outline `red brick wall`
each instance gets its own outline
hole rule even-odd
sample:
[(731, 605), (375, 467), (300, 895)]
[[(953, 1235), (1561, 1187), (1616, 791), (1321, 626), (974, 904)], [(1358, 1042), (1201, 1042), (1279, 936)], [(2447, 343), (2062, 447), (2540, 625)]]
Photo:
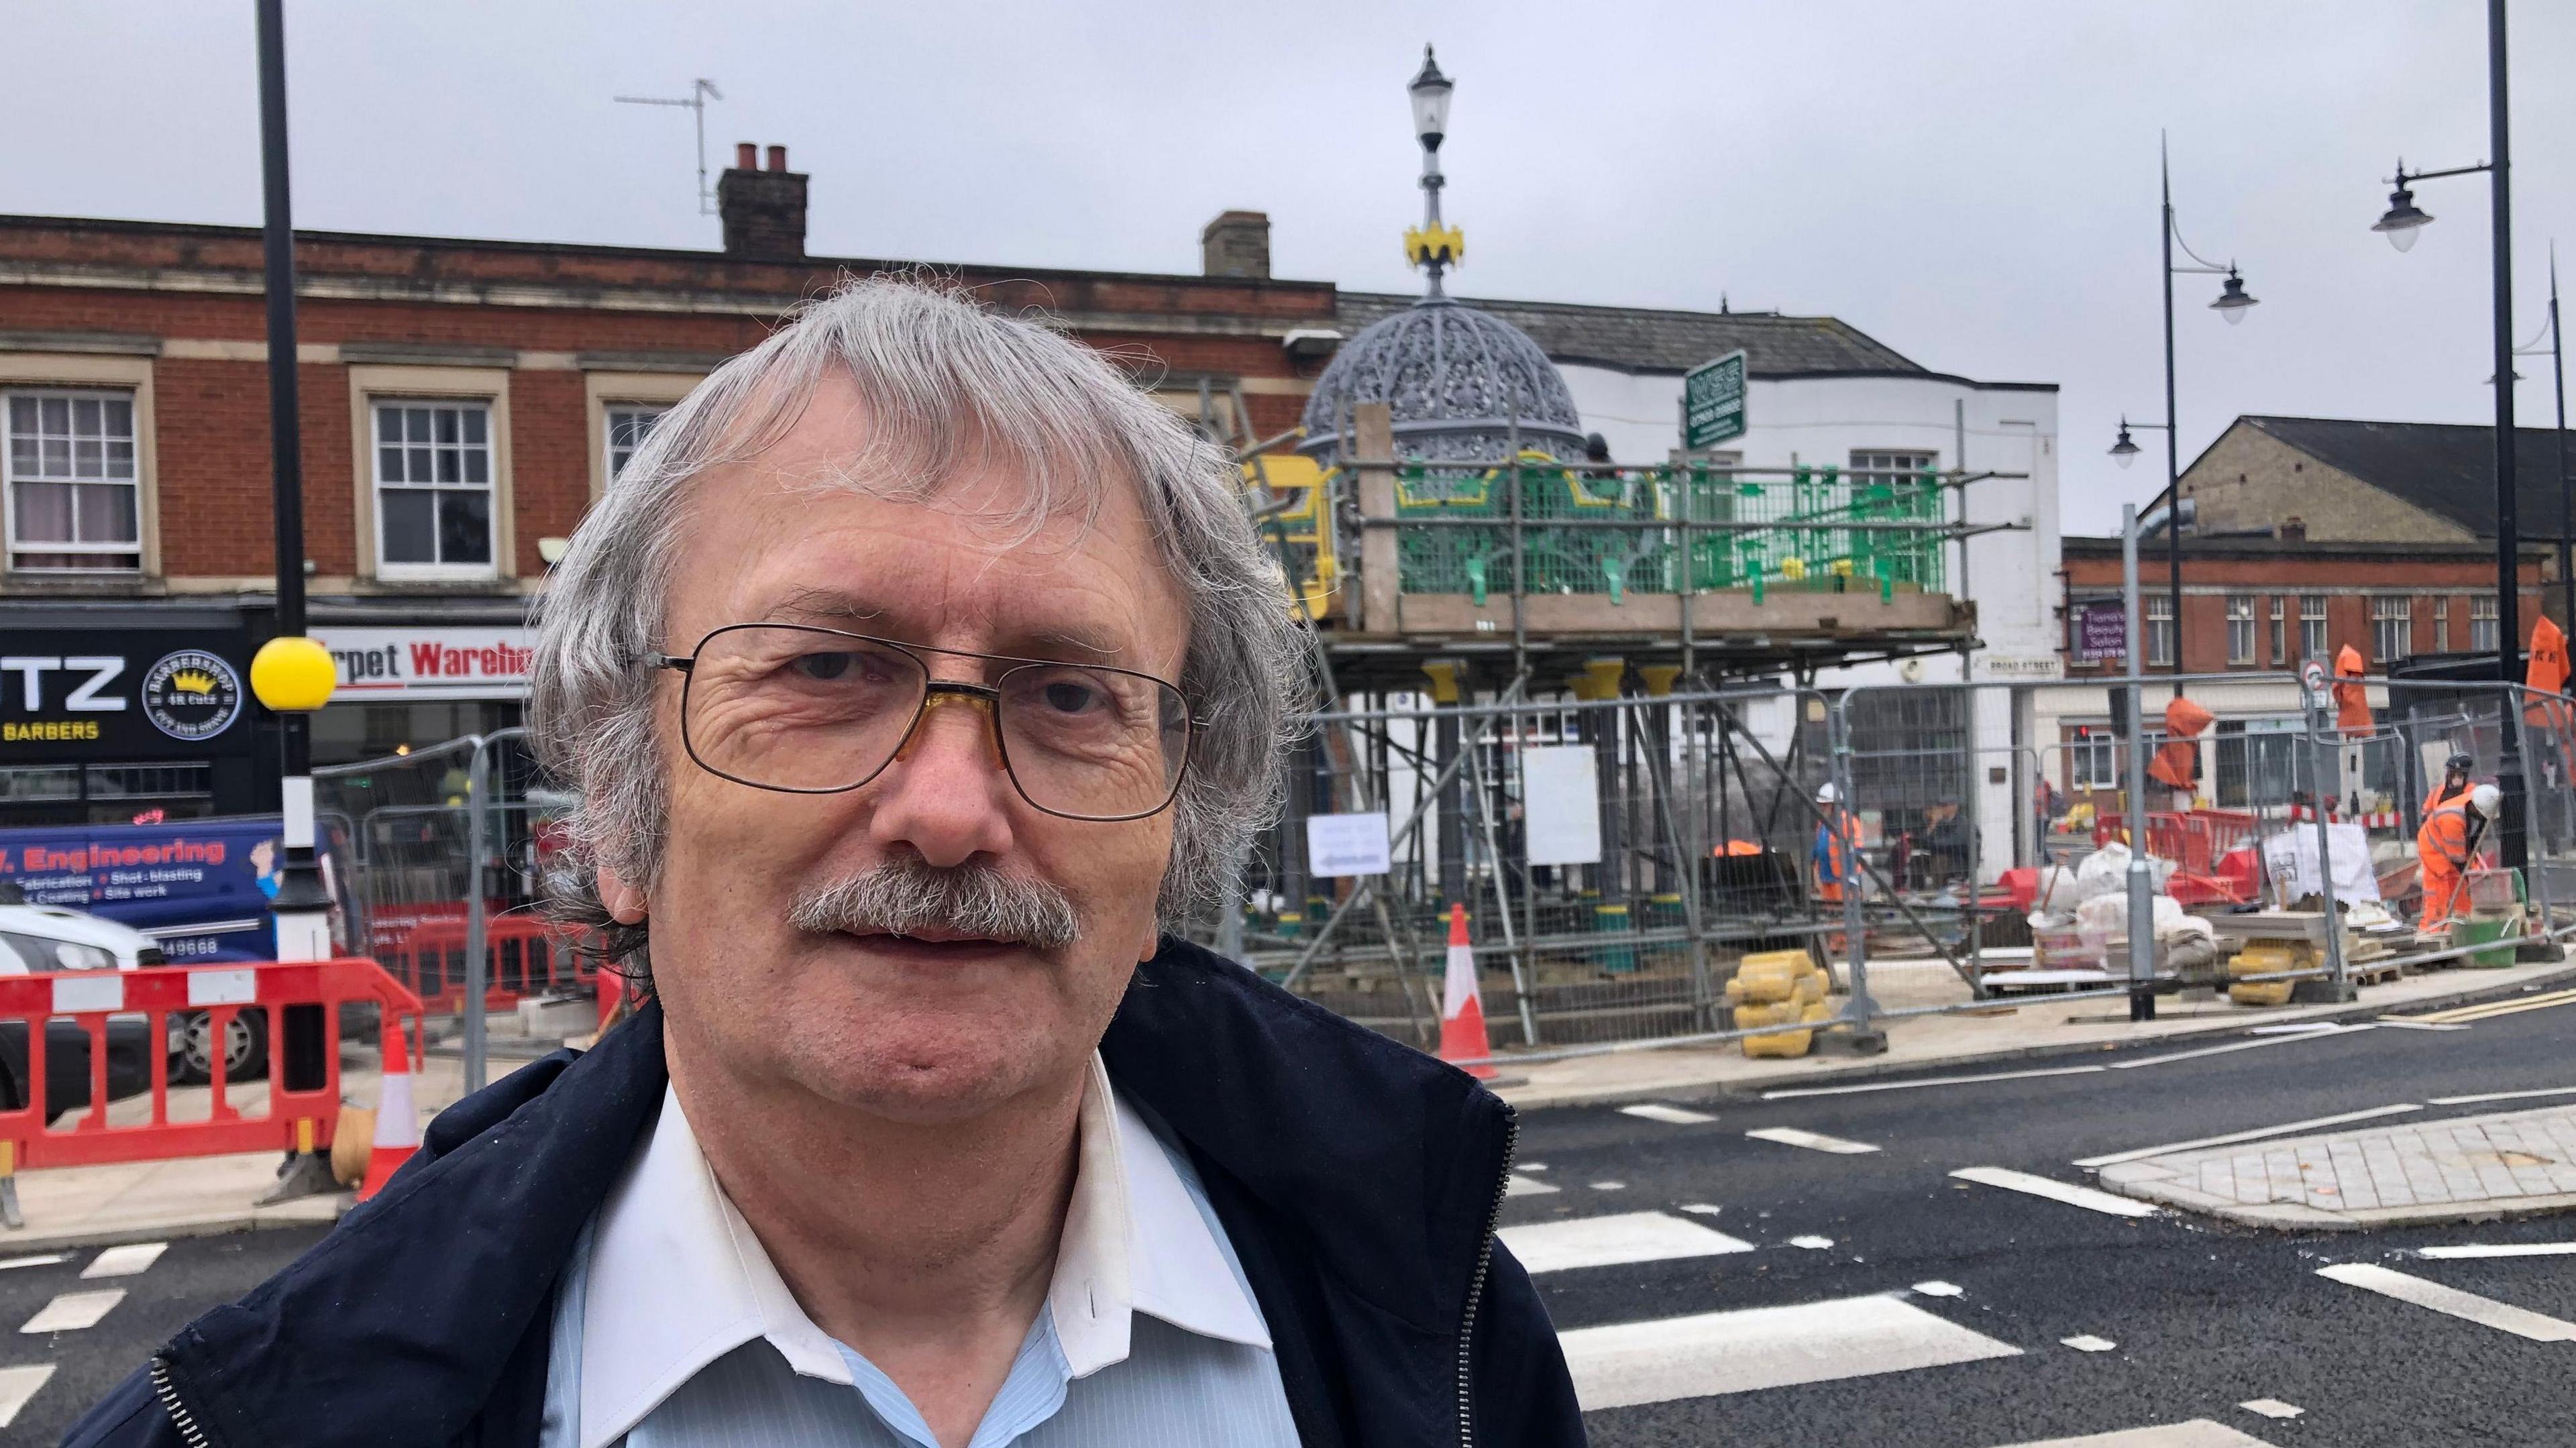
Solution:
[[(778, 300), (817, 293), (843, 275), (880, 270), (879, 263), (748, 263), (697, 253), (307, 236), (297, 246), (302, 277), (393, 286), (425, 282), (594, 288), (608, 301), (627, 288), (742, 299), (740, 313), (305, 298), (299, 305), (299, 337), (304, 344), (395, 343), (548, 351), (732, 355), (769, 335)], [(163, 573), (171, 578), (260, 576), (273, 571), (266, 364), (163, 356), (155, 364), (157, 485)], [(1080, 273), (979, 273), (961, 269), (954, 277), (999, 308), (1121, 318), (1118, 329), (1079, 334), (1148, 382), (1168, 375), (1292, 379), (1301, 374), (1274, 337), (1177, 331), (1207, 318), (1234, 325), (1332, 322), (1335, 292), (1326, 284)], [(589, 499), (591, 434), (583, 372), (523, 368), (511, 373), (510, 445), (517, 575), (540, 575), (537, 540), (570, 532)], [(141, 291), (86, 287), (0, 286), (0, 330), (128, 335), (257, 343), (264, 339), (264, 301), (254, 292)], [(0, 218), (0, 258), (30, 263), (225, 273), (236, 284), (256, 282), (261, 254), (255, 230)], [(323, 576), (358, 572), (348, 368), (339, 364), (300, 367), (306, 553)], [(1255, 391), (1245, 399), (1253, 428), (1264, 437), (1296, 425), (1303, 398)], [(1124, 320), (1171, 317), (1174, 331)]]

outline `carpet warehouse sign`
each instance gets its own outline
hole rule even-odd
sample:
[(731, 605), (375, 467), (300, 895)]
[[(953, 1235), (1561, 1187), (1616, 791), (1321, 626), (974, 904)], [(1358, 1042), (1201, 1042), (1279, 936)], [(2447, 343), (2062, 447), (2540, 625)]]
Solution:
[(530, 631), (516, 627), (448, 628), (329, 628), (311, 631), (339, 665), (335, 701), (362, 701), (373, 698), (519, 698), (525, 696), (533, 655)]

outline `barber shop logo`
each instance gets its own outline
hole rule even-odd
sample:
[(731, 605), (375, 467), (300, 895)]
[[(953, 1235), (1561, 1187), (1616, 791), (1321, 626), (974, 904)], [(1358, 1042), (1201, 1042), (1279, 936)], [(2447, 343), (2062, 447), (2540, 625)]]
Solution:
[(166, 735), (185, 742), (200, 742), (222, 734), (240, 713), (242, 689), (238, 675), (226, 660), (205, 651), (183, 650), (164, 657), (147, 672), (142, 683), (141, 699), (145, 716)]

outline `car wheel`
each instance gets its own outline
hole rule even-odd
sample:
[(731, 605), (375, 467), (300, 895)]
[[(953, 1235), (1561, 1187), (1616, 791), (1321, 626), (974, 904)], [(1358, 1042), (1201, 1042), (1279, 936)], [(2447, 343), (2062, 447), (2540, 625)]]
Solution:
[[(267, 1072), (267, 1024), (264, 1012), (244, 1010), (233, 1015), (225, 1035), (225, 1062), (227, 1083), (261, 1079)], [(170, 1078), (174, 1084), (206, 1084), (212, 1082), (213, 1034), (211, 1014), (200, 1011), (182, 1016), (179, 1046), (172, 1053)]]

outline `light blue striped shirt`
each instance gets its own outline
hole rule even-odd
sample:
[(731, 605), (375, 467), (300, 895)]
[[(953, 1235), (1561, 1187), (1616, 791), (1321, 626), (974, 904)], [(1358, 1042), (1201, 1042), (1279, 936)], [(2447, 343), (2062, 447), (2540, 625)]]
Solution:
[[(840, 1448), (939, 1448), (917, 1408), (885, 1372), (817, 1327), (795, 1302), (760, 1243), (714, 1180), (675, 1096), (667, 1091), (659, 1119), (575, 1247), (554, 1318), (542, 1448)], [(1297, 1442), (1265, 1324), (1227, 1238), (1185, 1154), (1115, 1095), (1096, 1055), (1082, 1105), (1077, 1175), (1048, 1296), (970, 1443), (973, 1448), (1290, 1448)]]

